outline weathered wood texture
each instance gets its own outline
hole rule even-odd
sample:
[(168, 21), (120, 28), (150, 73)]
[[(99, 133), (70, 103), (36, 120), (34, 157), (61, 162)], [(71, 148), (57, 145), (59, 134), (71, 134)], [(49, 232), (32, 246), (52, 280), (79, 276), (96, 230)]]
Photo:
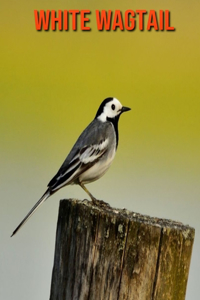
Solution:
[(185, 296), (194, 236), (194, 229), (177, 222), (149, 217), (124, 210), (114, 209), (108, 206), (97, 207), (87, 200), (82, 201), (74, 200), (61, 200), (60, 205), (56, 241), (50, 300), (184, 300)]

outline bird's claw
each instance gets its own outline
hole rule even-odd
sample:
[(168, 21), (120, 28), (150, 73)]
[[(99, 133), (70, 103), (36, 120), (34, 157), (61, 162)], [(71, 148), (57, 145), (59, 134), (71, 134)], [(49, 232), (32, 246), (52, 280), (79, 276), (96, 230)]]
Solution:
[(99, 200), (93, 197), (92, 199), (92, 203), (96, 206), (103, 208), (104, 207), (110, 207), (110, 205), (102, 200)]

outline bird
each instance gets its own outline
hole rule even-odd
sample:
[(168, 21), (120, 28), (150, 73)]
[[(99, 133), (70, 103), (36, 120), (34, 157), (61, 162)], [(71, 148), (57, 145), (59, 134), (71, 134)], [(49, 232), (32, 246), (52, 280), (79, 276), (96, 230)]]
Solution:
[(18, 231), (33, 214), (40, 205), (52, 195), (61, 188), (68, 185), (77, 184), (88, 194), (95, 206), (99, 202), (89, 191), (84, 185), (99, 179), (102, 175), (103, 176), (110, 166), (115, 156), (119, 141), (118, 122), (121, 114), (130, 110), (130, 108), (122, 105), (118, 99), (113, 97), (108, 97), (101, 103), (93, 121), (91, 122), (81, 134), (77, 140), (55, 176), (51, 180), (47, 186), (47, 190), (29, 212), (13, 232), (11, 237), (15, 235)]

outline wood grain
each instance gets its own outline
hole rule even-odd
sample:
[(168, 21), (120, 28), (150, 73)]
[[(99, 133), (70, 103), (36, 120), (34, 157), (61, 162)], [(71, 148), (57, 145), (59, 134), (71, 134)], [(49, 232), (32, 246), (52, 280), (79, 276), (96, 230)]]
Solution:
[(57, 228), (54, 264), (52, 278), (50, 300), (184, 300), (185, 296), (194, 236), (194, 229), (179, 222), (148, 217), (125, 210), (115, 209), (103, 203), (99, 206), (95, 206), (88, 200), (81, 201), (70, 199), (61, 201), (60, 205)]

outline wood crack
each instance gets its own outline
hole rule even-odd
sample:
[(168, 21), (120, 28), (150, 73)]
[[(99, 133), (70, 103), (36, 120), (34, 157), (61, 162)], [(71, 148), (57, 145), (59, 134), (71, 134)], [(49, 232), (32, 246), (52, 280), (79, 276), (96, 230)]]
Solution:
[(127, 226), (125, 242), (122, 256), (121, 267), (120, 275), (119, 286), (117, 298), (116, 300), (119, 300), (120, 291), (121, 283), (122, 275), (124, 264), (124, 259), (126, 247), (128, 238), (128, 234), (130, 225), (130, 220), (128, 220), (128, 222)]
[(152, 295), (151, 300), (155, 300), (156, 287), (157, 285), (158, 272), (160, 264), (161, 249), (162, 245), (163, 233), (163, 228), (161, 228), (160, 237), (158, 252), (156, 267), (154, 279), (153, 286)]
[(92, 269), (91, 276), (89, 284), (88, 300), (90, 299), (90, 295), (92, 282), (94, 269), (94, 264), (96, 249), (97, 244), (97, 240), (99, 229), (99, 223), (100, 217), (100, 213), (98, 213), (97, 227), (96, 229), (95, 238), (93, 250), (93, 255), (91, 267)]

